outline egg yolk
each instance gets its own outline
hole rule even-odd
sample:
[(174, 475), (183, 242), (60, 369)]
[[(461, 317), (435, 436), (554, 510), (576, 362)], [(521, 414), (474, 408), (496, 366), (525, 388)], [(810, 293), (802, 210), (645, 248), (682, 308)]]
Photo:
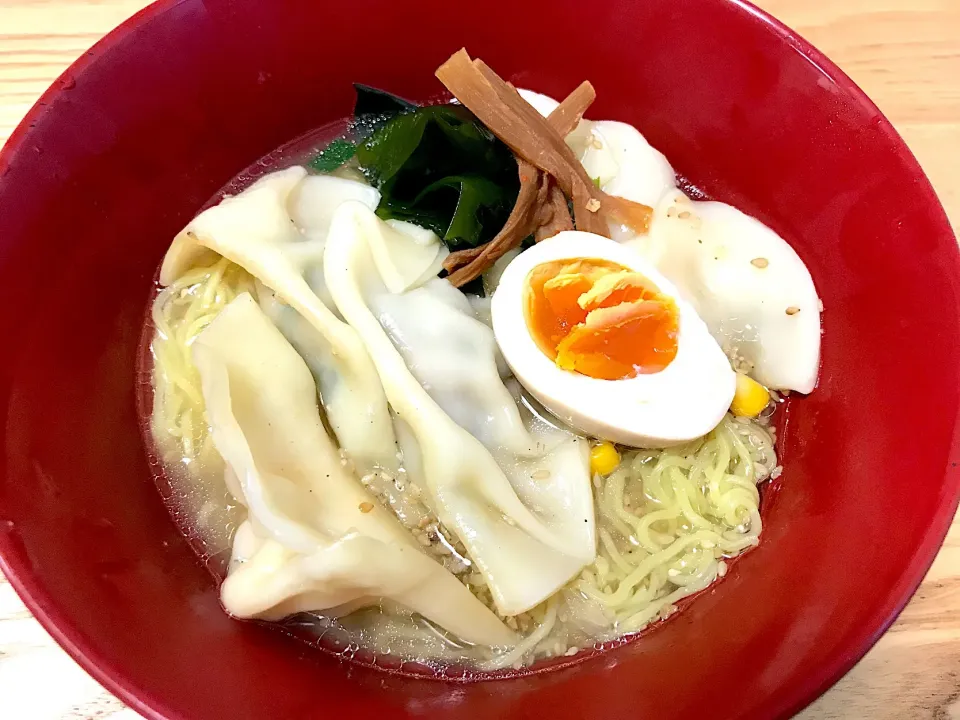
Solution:
[(524, 294), (524, 308), (526, 323), (538, 347), (562, 369), (573, 371), (598, 379), (615, 380), (659, 372), (668, 366), (677, 354), (678, 310), (673, 299), (660, 293), (656, 285), (642, 275), (616, 263), (597, 259), (576, 258), (541, 263), (528, 274)]

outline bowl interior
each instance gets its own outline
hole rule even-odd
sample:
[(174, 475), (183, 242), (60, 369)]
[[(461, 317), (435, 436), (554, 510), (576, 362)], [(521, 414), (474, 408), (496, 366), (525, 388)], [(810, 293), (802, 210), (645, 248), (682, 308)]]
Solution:
[[(450, 718), (686, 717), (709, 706), (713, 717), (770, 717), (796, 710), (846, 670), (882, 632), (919, 582), (951, 519), (957, 501), (960, 261), (943, 212), (915, 161), (878, 110), (827, 60), (747, 6), (724, 0), (593, 3), (588, 9), (573, 0), (490, 1), (478, 13), (438, 0), (410, 4), (363, 0), (347, 3), (163, 0), (98, 45), (50, 89), (0, 157), (0, 399), (6, 436), (0, 450), (0, 549), (4, 568), (48, 630), (101, 681), (151, 718), (211, 718), (426, 717), (441, 710)], [(223, 614), (210, 578), (175, 529), (152, 485), (135, 416), (136, 354), (151, 278), (171, 238), (226, 180), (260, 156), (313, 127), (350, 113), (353, 80), (424, 100), (442, 91), (432, 71), (462, 44), (518, 85), (560, 96), (588, 77), (599, 94), (590, 116), (631, 121), (699, 188), (764, 220), (791, 241), (809, 266), (825, 303), (823, 363), (818, 390), (790, 406), (778, 490), (767, 505), (763, 541), (719, 584), (644, 639), (563, 670), (501, 682), (453, 685), (393, 676), (340, 663), (263, 627), (232, 621)]]

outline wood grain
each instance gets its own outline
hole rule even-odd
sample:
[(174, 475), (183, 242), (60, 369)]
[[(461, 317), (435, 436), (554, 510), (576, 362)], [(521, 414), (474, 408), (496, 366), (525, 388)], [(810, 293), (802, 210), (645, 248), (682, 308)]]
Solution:
[[(956, 229), (960, 221), (960, 0), (760, 0), (759, 4), (820, 48), (862, 86), (902, 133), (936, 188)], [(800, 715), (803, 720), (902, 719), (960, 720), (960, 523), (958, 519), (920, 590), (893, 627), (861, 662), (829, 692)], [(147, 4), (142, 0), (0, 0), (0, 143), (5, 139), (32, 104), (60, 72), (111, 28)], [(0, 717), (21, 720), (132, 720), (136, 715), (104, 691), (53, 643), (26, 611), (8, 584), (0, 578)]]

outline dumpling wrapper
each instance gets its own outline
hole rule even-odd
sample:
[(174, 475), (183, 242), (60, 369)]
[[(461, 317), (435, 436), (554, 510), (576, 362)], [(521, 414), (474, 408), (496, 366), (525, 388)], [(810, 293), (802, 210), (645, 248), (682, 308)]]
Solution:
[(648, 236), (638, 236), (629, 243), (653, 262), (664, 275), (674, 282), (699, 313), (725, 351), (740, 356), (753, 366), (751, 375), (766, 387), (810, 393), (814, 388), (818, 374), (821, 337), (820, 301), (809, 271), (794, 249), (771, 228), (725, 203), (691, 201), (679, 189), (667, 194), (656, 208)]
[(304, 175), (291, 192), (288, 201), (288, 208), (292, 220), (310, 239), (325, 242), (333, 215), (339, 205), (348, 200), (356, 200), (373, 209), (380, 203), (380, 192), (371, 186), (354, 180), (328, 175)]
[(322, 254), (333, 213), (340, 204), (347, 200), (356, 200), (375, 210), (380, 200), (380, 192), (365, 183), (329, 175), (307, 175), (291, 190), (286, 203), (291, 219), (306, 240), (310, 241), (306, 255), (300, 258), (303, 271), (303, 276), (312, 290), (330, 310), (335, 312), (335, 307), (326, 288), (322, 270)]
[(516, 404), (502, 382), (497, 362), (498, 349), (491, 329), (474, 316), (474, 311), (466, 297), (446, 280), (437, 279), (426, 285), (400, 295), (384, 292), (366, 292), (365, 298), (370, 308), (403, 358), (411, 374), (455, 423), (466, 430), (488, 448), (503, 448), (511, 453), (529, 454), (533, 452), (533, 442), (522, 422)]
[(448, 571), (417, 548), (408, 532), (344, 469), (338, 451), (322, 427), (312, 376), (301, 358), (265, 316), (248, 293), (234, 300), (196, 339), (192, 355), (199, 372), (214, 444), (231, 471), (233, 491), (250, 514), (237, 533), (231, 569), (220, 590), (225, 609), (237, 616), (275, 620), (300, 611), (317, 611), (335, 615), (388, 599), (426, 617), (466, 641), (491, 645), (511, 645), (517, 638)]
[[(415, 287), (438, 274), (449, 251), (434, 232), (405, 221), (389, 220), (383, 233), (376, 240), (374, 252), (378, 267), (393, 292), (402, 292), (411, 287)], [(289, 211), (294, 224), (311, 240), (322, 246), (326, 240), (333, 215), (342, 202), (355, 199), (374, 211), (380, 202), (380, 192), (367, 184), (330, 175), (307, 175), (293, 190), (288, 200)], [(329, 300), (323, 276), (321, 251), (305, 269), (307, 282), (333, 311), (334, 307)]]
[[(529, 476), (523, 489), (514, 488), (493, 456), (475, 436), (463, 429), (418, 381), (417, 372), (435, 382), (447, 373), (463, 374), (481, 366), (476, 388), (459, 385), (469, 396), (463, 414), (457, 410), (456, 382), (445, 388), (442, 382), (430, 387), (457, 418), (469, 426), (472, 412), (478, 405), (495, 414), (509, 406), (518, 413), (497, 375), (491, 330), (473, 318), (460, 328), (447, 311), (456, 312), (449, 296), (432, 296), (426, 287), (392, 298), (381, 280), (370, 247), (369, 237), (379, 232), (382, 221), (360, 203), (344, 203), (332, 222), (324, 264), (327, 284), (341, 314), (359, 334), (375, 362), (390, 405), (416, 443), (417, 461), (440, 520), (461, 539), (490, 588), (499, 611), (508, 616), (526, 611), (554, 593), (595, 557), (592, 500), (587, 477), (584, 489), (570, 497), (560, 488), (549, 488), (546, 493), (536, 493)], [(470, 428), (491, 444), (509, 446), (508, 451), (531, 452), (531, 441), (518, 417), (501, 417), (488, 427)], [(413, 372), (380, 323), (379, 314), (403, 344), (427, 347), (439, 347), (444, 334), (447, 354), (439, 357), (421, 351), (409, 358)], [(538, 496), (542, 507), (526, 506), (522, 494)], [(389, 326), (401, 315), (412, 322)], [(398, 301), (405, 306), (383, 307)]]
[[(316, 351), (311, 362), (330, 423), (344, 451), (362, 467), (395, 470), (397, 448), (387, 405), (373, 365), (356, 333), (333, 312), (320, 296), (327, 294), (321, 269), (327, 230), (333, 210), (346, 200), (375, 207), (380, 195), (361, 183), (334, 177), (306, 177), (305, 168), (295, 166), (266, 176), (235, 197), (229, 197), (198, 215), (174, 240), (164, 260), (159, 278), (166, 286), (212, 252), (229, 258), (273, 291), (280, 304), (290, 306), (294, 313), (275, 319), (301, 350), (307, 346)], [(439, 238), (432, 245), (419, 236), (404, 244), (402, 233), (391, 229), (389, 239), (380, 243), (378, 264), (390, 270), (394, 282), (414, 284), (435, 265), (440, 251)], [(414, 260), (404, 260), (409, 249)], [(295, 219), (307, 226), (298, 228)]]

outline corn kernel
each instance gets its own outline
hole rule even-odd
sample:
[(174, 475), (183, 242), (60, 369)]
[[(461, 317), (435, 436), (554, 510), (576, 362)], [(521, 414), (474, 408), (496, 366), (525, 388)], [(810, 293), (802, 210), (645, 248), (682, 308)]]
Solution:
[(621, 460), (620, 455), (612, 443), (608, 442), (602, 442), (592, 448), (590, 454), (590, 459), (591, 473), (605, 476), (611, 474), (617, 467)]
[(745, 374), (738, 373), (736, 379), (736, 386), (735, 393), (730, 410), (735, 416), (755, 418), (766, 407), (770, 398), (768, 390), (763, 386)]

